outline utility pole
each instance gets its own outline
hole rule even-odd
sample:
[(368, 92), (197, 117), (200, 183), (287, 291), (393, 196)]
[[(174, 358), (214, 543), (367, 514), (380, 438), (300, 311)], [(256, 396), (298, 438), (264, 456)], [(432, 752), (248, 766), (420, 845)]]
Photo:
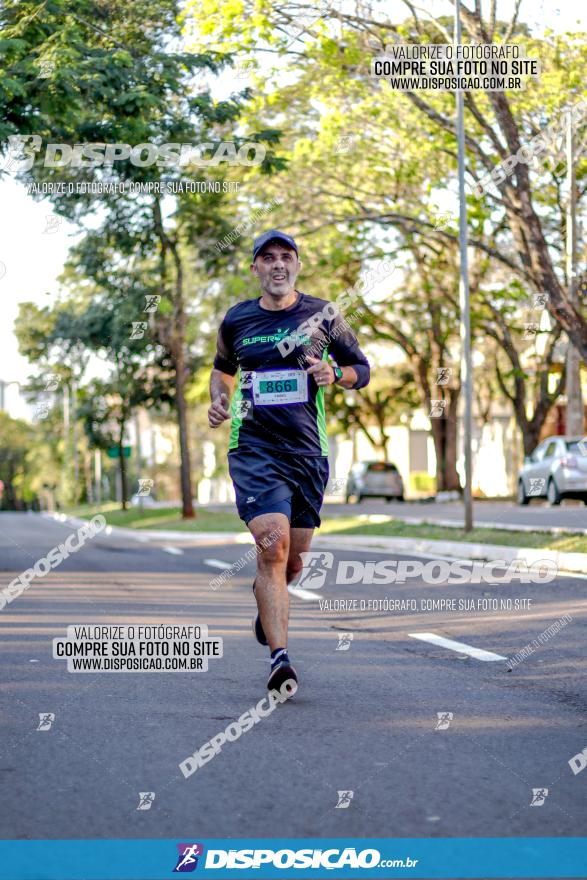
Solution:
[[(567, 115), (566, 144), (567, 174), (566, 235), (566, 269), (569, 301), (575, 306), (579, 305), (576, 270), (577, 236), (576, 205), (577, 197), (575, 167), (573, 127), (573, 110), (569, 109)], [(584, 411), (582, 394), (580, 369), (581, 361), (579, 353), (569, 338), (567, 350), (566, 377), (566, 395), (567, 399), (566, 418), (566, 434), (572, 436), (582, 436), (584, 432)]]
[(73, 461), (74, 483), (74, 502), (77, 503), (79, 496), (79, 488), (78, 484), (79, 480), (78, 442), (77, 413), (77, 384), (75, 379), (72, 379), (71, 386), (71, 397), (70, 412), (72, 432), (72, 451)]
[[(464, 103), (462, 90), (456, 90), (458, 162), (460, 277), (459, 290), (461, 355), (461, 382), (464, 400), (463, 423), (463, 435), (465, 483), (464, 488), (464, 527), (466, 532), (473, 530), (472, 479), (472, 383), (470, 301), (468, 270), (467, 243), (467, 211), (465, 193), (465, 148), (464, 125)], [(460, 0), (456, 0), (455, 17), (455, 45), (460, 46), (462, 41), (460, 11)]]

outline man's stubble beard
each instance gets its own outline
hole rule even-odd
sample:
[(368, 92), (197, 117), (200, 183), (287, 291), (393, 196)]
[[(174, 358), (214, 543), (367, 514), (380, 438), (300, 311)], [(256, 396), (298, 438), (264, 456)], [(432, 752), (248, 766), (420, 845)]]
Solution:
[(263, 293), (265, 293), (269, 296), (276, 299), (286, 298), (291, 295), (295, 294), (295, 279), (286, 289), (285, 287), (276, 289), (272, 289), (272, 280), (269, 278), (267, 288), (263, 288)]

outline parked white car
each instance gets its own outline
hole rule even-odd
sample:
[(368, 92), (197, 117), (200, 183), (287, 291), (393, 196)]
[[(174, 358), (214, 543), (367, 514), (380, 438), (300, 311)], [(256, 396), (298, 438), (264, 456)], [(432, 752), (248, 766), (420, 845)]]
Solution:
[(554, 436), (545, 439), (526, 459), (519, 473), (517, 495), (519, 504), (526, 505), (534, 497), (546, 497), (551, 505), (558, 505), (563, 498), (574, 498), (582, 500), (587, 506), (587, 438), (560, 436)]
[(383, 497), (388, 501), (395, 500), (404, 501), (404, 485), (400, 474), (395, 464), (389, 462), (373, 461), (356, 463), (352, 468), (347, 481), (346, 494), (346, 502), (349, 503), (350, 497), (354, 496), (357, 503), (366, 497)]

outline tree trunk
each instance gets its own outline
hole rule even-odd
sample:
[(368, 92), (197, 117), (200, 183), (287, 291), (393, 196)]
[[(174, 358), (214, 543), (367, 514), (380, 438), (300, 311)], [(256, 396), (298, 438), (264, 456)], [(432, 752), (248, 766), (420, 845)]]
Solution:
[(446, 422), (445, 455), (445, 469), (444, 478), (446, 491), (461, 491), (460, 481), (456, 466), (457, 456), (457, 438), (458, 434), (457, 411), (457, 406), (459, 398), (459, 391), (451, 388), (450, 393), (449, 413)]
[(525, 425), (522, 431), (524, 454), (525, 456), (529, 456), (538, 444), (543, 422), (539, 423), (531, 422)]
[(189, 437), (185, 391), (185, 349), (186, 321), (183, 292), (183, 268), (176, 241), (167, 235), (164, 227), (159, 199), (155, 198), (153, 206), (155, 228), (161, 244), (161, 257), (160, 266), (162, 289), (164, 293), (167, 285), (167, 268), (166, 255), (168, 251), (171, 253), (175, 267), (175, 283), (173, 293), (169, 293), (174, 308), (173, 317), (173, 329), (162, 328), (161, 341), (169, 349), (174, 365), (177, 415), (179, 434), (180, 458), (180, 480), (182, 500), (182, 518), (187, 519), (195, 518), (192, 497), (191, 468), (188, 437)]
[(182, 515), (183, 519), (194, 518), (194, 512), (192, 498), (191, 471), (190, 455), (188, 437), (187, 408), (185, 397), (185, 367), (183, 346), (179, 346), (174, 358), (175, 374), (176, 402), (179, 432), (180, 456), (180, 472), (182, 503)]
[(441, 417), (431, 417), (430, 421), (436, 456), (436, 469), (437, 491), (461, 491), (459, 476), (456, 468), (457, 450), (457, 421), (456, 414), (459, 395), (458, 389), (450, 389), (450, 396), (446, 414)]

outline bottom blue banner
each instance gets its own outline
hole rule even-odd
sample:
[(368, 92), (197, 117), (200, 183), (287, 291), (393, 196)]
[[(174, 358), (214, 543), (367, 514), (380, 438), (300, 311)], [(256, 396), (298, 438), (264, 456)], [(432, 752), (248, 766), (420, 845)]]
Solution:
[(393, 878), (406, 877), (422, 880), (430, 878), (577, 878), (587, 878), (587, 838), (492, 838), (310, 839), (194, 839), (187, 836), (176, 840), (60, 840), (0, 841), (0, 875), (3, 880), (162, 880), (184, 874), (219, 878), (298, 878), (329, 877)]

